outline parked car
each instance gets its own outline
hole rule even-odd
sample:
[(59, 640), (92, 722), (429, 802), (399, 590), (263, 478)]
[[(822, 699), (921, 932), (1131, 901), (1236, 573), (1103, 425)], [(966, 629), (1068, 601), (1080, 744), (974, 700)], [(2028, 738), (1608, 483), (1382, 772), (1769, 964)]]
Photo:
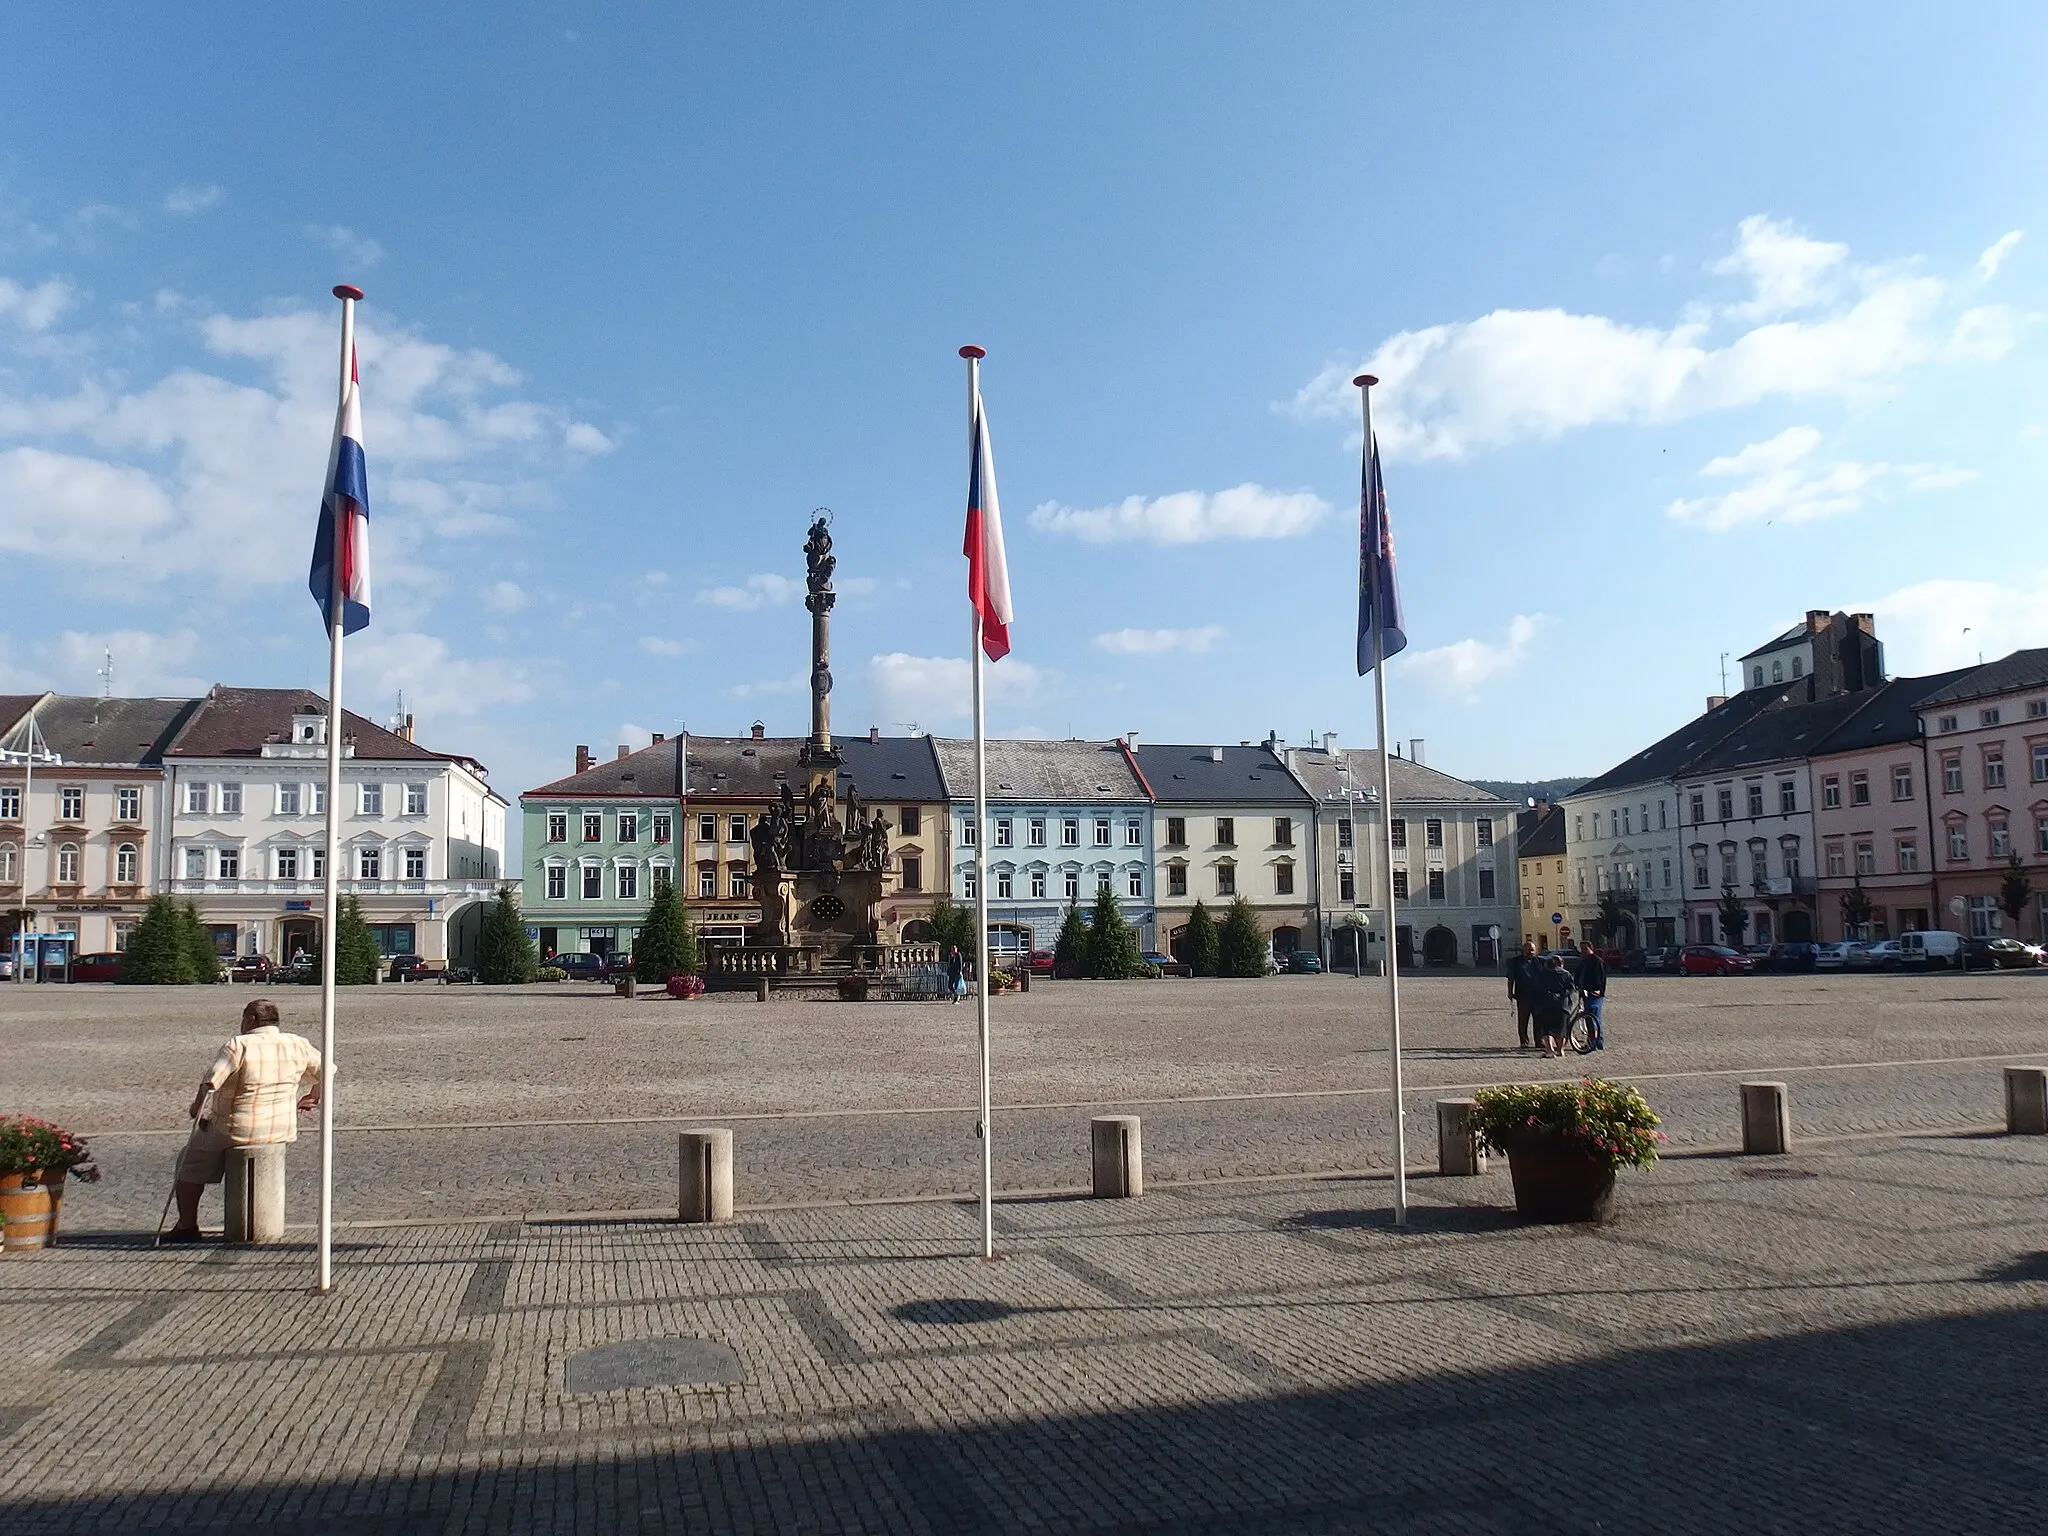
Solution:
[(69, 980), (76, 982), (108, 982), (120, 980), (124, 957), (114, 951), (73, 956), (69, 969)]
[(551, 960), (543, 963), (564, 971), (568, 979), (597, 981), (605, 978), (607, 956), (590, 952), (576, 952), (565, 954), (559, 954)]
[(1767, 962), (1769, 969), (1782, 973), (1816, 969), (1820, 947), (1817, 943), (1802, 941), (1789, 941), (1771, 945)]
[(13, 980), (15, 972), (15, 963), (11, 955), (9, 956), (0, 956), (0, 980)]
[(230, 981), (257, 984), (266, 984), (276, 981), (281, 973), (280, 968), (265, 955), (244, 955), (236, 958), (230, 968)]
[(1971, 968), (1996, 969), (2010, 969), (2031, 968), (2038, 963), (2039, 948), (2008, 937), (1972, 938), (1965, 941), (1963, 954), (1966, 965)]
[(1816, 945), (1814, 969), (1840, 970), (1847, 968), (1851, 954), (1858, 946), (1852, 941), (1840, 941)]
[[(1145, 952), (1142, 957), (1146, 963), (1157, 968), (1163, 976), (1187, 976), (1191, 974), (1189, 967), (1169, 954), (1154, 952)], [(1047, 954), (1049, 969), (1050, 952), (1043, 952)], [(1034, 956), (1041, 952), (1033, 951)]]
[(1961, 966), (1964, 940), (1962, 935), (1940, 930), (1922, 930), (1901, 934), (1898, 939), (1898, 965), (1902, 968), (1932, 969)]
[(630, 953), (614, 951), (604, 957), (605, 962), (600, 979), (615, 980), (633, 973), (633, 960)]
[(394, 982), (411, 982), (432, 979), (436, 973), (430, 963), (422, 956), (415, 954), (402, 954), (391, 958), (387, 979)]
[(1022, 964), (1024, 969), (1035, 975), (1051, 976), (1055, 960), (1054, 951), (1047, 949), (1032, 949), (1024, 956)]
[(1679, 974), (1687, 976), (1729, 976), (1754, 974), (1758, 964), (1751, 954), (1722, 945), (1688, 945), (1680, 953)]
[(1284, 974), (1320, 974), (1323, 969), (1319, 956), (1313, 950), (1295, 950), (1279, 955), (1279, 968)]
[(1898, 940), (1889, 939), (1863, 944), (1852, 958), (1852, 967), (1860, 969), (1897, 969), (1899, 962), (1900, 948)]

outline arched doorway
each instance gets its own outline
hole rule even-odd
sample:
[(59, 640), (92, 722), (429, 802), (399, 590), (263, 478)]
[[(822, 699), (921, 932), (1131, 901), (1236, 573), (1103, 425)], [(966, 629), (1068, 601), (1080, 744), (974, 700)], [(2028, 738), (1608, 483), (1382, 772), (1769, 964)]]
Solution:
[(1429, 966), (1455, 966), (1458, 962), (1458, 949), (1456, 935), (1451, 929), (1440, 924), (1425, 932), (1423, 943), (1424, 963)]
[(1187, 925), (1179, 925), (1170, 930), (1167, 949), (1174, 959), (1183, 964), (1190, 963), (1186, 947), (1187, 933)]
[(1811, 914), (1802, 909), (1794, 909), (1783, 914), (1781, 925), (1781, 938), (1787, 942), (1810, 942), (1813, 937), (1813, 922)]
[(288, 965), (302, 953), (310, 959), (319, 953), (319, 941), (320, 919), (312, 917), (290, 917), (279, 922), (279, 953), (273, 958), (280, 963)]
[(936, 942), (938, 935), (934, 926), (926, 919), (913, 919), (904, 925), (902, 932), (902, 942), (907, 944)]
[(1290, 925), (1274, 928), (1271, 939), (1271, 945), (1276, 954), (1292, 953), (1300, 948), (1300, 929)]
[(449, 916), (445, 928), (446, 959), (449, 964), (473, 968), (479, 955), (482, 924), (489, 902), (478, 900), (461, 907)]
[(1401, 967), (1412, 968), (1415, 964), (1414, 931), (1411, 925), (1399, 924), (1396, 930), (1396, 966)]

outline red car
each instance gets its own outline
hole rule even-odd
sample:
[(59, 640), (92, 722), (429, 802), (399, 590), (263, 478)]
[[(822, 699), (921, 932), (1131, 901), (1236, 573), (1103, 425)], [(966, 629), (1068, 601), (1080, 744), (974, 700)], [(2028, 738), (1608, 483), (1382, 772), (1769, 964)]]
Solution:
[(112, 982), (120, 980), (124, 957), (118, 953), (96, 953), (74, 956), (69, 969), (69, 979), (74, 982)]
[(1033, 974), (1049, 976), (1053, 973), (1055, 961), (1054, 951), (1047, 949), (1034, 949), (1027, 952), (1023, 960), (1023, 967)]
[(1754, 974), (1757, 962), (1752, 956), (1726, 946), (1716, 945), (1689, 945), (1681, 951), (1678, 964), (1678, 973), (1683, 976), (1729, 976)]

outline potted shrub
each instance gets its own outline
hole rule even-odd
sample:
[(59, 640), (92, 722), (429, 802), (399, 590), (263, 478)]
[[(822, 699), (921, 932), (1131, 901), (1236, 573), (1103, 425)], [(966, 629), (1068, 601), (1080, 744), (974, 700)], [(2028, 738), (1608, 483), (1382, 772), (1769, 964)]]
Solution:
[(0, 1248), (7, 1250), (40, 1249), (55, 1241), (65, 1178), (74, 1177), (83, 1182), (98, 1182), (100, 1175), (84, 1139), (45, 1121), (28, 1117), (0, 1117)]
[(1526, 1220), (1538, 1222), (1603, 1222), (1611, 1216), (1616, 1169), (1652, 1165), (1665, 1138), (1658, 1118), (1637, 1089), (1605, 1079), (1589, 1079), (1576, 1083), (1533, 1083), (1486, 1088), (1477, 1092), (1477, 1130), (1483, 1141), (1508, 1155), (1518, 1213)]

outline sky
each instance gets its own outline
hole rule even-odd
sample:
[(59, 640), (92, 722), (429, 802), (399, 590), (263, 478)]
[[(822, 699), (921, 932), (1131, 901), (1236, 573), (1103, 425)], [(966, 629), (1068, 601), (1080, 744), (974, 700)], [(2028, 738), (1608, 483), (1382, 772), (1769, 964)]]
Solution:
[(304, 580), (334, 414), (341, 281), (357, 283), (375, 578), (374, 623), (346, 652), (349, 707), (385, 720), (402, 694), (425, 745), (479, 755), (509, 798), (648, 733), (806, 730), (802, 539), (814, 508), (832, 508), (841, 597), (832, 621), (836, 728), (966, 732), (964, 342), (988, 348), (983, 375), (1017, 611), (1011, 657), (989, 668), (992, 732), (1197, 742), (1373, 736), (1373, 691), (1353, 666), (1360, 433), (1355, 372), (1370, 367), (1411, 645), (1388, 669), (1391, 733), (1466, 778), (1596, 774), (1696, 713), (1736, 657), (1820, 607), (1874, 612), (1895, 675), (2047, 643), (2048, 273), (2048, 12), (2035, 5), (1423, 8), (1386, 5), (358, 6), (334, 13), (220, 2), (201, 6), (7, 7), (0, 26), (0, 689), (98, 690), (109, 650), (117, 693), (326, 684), (325, 639)]

